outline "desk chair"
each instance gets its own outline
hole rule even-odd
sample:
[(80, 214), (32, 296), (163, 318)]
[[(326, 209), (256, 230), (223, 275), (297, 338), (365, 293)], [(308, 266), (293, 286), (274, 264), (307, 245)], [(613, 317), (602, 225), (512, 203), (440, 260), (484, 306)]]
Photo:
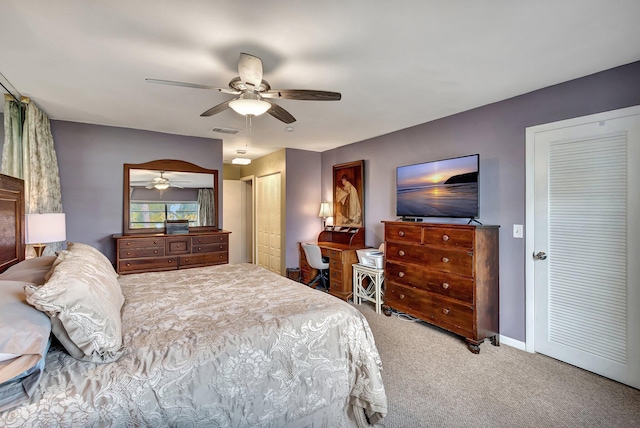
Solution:
[(318, 270), (318, 275), (308, 284), (311, 288), (319, 281), (324, 291), (328, 292), (329, 287), (328, 283), (329, 269), (329, 263), (323, 259), (320, 248), (318, 245), (306, 243), (302, 243), (302, 247), (305, 253), (305, 256), (309, 265), (313, 268)]

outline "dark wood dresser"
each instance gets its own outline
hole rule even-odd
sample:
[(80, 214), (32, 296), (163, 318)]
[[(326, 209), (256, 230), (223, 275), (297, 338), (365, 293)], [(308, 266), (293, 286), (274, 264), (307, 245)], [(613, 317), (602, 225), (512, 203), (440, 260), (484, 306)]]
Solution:
[(464, 337), (471, 352), (480, 353), (479, 345), (488, 337), (494, 346), (499, 346), (499, 226), (485, 226), (398, 222), (383, 222), (385, 226), (385, 305), (403, 312)]
[(117, 234), (112, 236), (116, 241), (116, 269), (119, 274), (124, 274), (181, 269), (228, 263), (228, 237), (230, 232), (221, 230), (210, 232), (194, 232), (186, 234), (153, 234), (127, 235)]
[[(329, 257), (329, 272), (330, 284), (329, 293), (346, 301), (351, 297), (353, 290), (353, 285), (352, 265), (358, 262), (356, 250), (365, 248), (364, 241), (364, 228), (342, 227), (327, 226), (326, 230), (322, 231), (319, 235), (317, 244), (321, 249), (323, 257)], [(307, 262), (305, 255), (300, 243), (299, 244), (299, 261), (301, 272), (301, 282), (308, 284), (314, 279), (318, 272), (316, 269), (311, 268)]]

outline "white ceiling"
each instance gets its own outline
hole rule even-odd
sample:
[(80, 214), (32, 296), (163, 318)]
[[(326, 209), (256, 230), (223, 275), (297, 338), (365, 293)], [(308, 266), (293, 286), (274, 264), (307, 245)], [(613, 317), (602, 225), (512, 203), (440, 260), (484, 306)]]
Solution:
[[(487, 0), (417, 0), (231, 1), (195, 0), (123, 0), (95, 1), (73, 0), (8, 0), (0, 3), (0, 72), (22, 96), (30, 96), (51, 119), (133, 128), (223, 140), (225, 163), (235, 156), (237, 150), (246, 148), (251, 159), (285, 147), (322, 151), (388, 133), (620, 65), (640, 60), (640, 0), (547, 0), (527, 1)], [(225, 87), (237, 74), (238, 53), (248, 52), (263, 59), (265, 79), (276, 89), (312, 89), (342, 92), (342, 101), (332, 102), (280, 100), (276, 102), (297, 118), (290, 133), (285, 124), (266, 114), (254, 119), (250, 139), (245, 130), (245, 119), (231, 110), (203, 119), (199, 114), (232, 96), (219, 92), (145, 83), (145, 77)], [(212, 133), (214, 127), (241, 129), (236, 136)]]

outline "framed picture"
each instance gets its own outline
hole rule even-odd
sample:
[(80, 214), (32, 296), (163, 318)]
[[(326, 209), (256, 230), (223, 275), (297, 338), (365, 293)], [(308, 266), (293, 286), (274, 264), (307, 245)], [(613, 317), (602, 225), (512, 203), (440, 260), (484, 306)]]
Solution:
[(334, 216), (334, 225), (338, 226), (353, 227), (363, 227), (364, 223), (364, 160), (352, 162), (333, 166)]

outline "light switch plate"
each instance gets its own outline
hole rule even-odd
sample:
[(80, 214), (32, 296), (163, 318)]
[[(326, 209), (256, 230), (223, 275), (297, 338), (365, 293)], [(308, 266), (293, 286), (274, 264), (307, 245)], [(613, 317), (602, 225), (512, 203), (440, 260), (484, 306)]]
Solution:
[(513, 237), (516, 238), (523, 238), (523, 225), (514, 224), (513, 227)]

